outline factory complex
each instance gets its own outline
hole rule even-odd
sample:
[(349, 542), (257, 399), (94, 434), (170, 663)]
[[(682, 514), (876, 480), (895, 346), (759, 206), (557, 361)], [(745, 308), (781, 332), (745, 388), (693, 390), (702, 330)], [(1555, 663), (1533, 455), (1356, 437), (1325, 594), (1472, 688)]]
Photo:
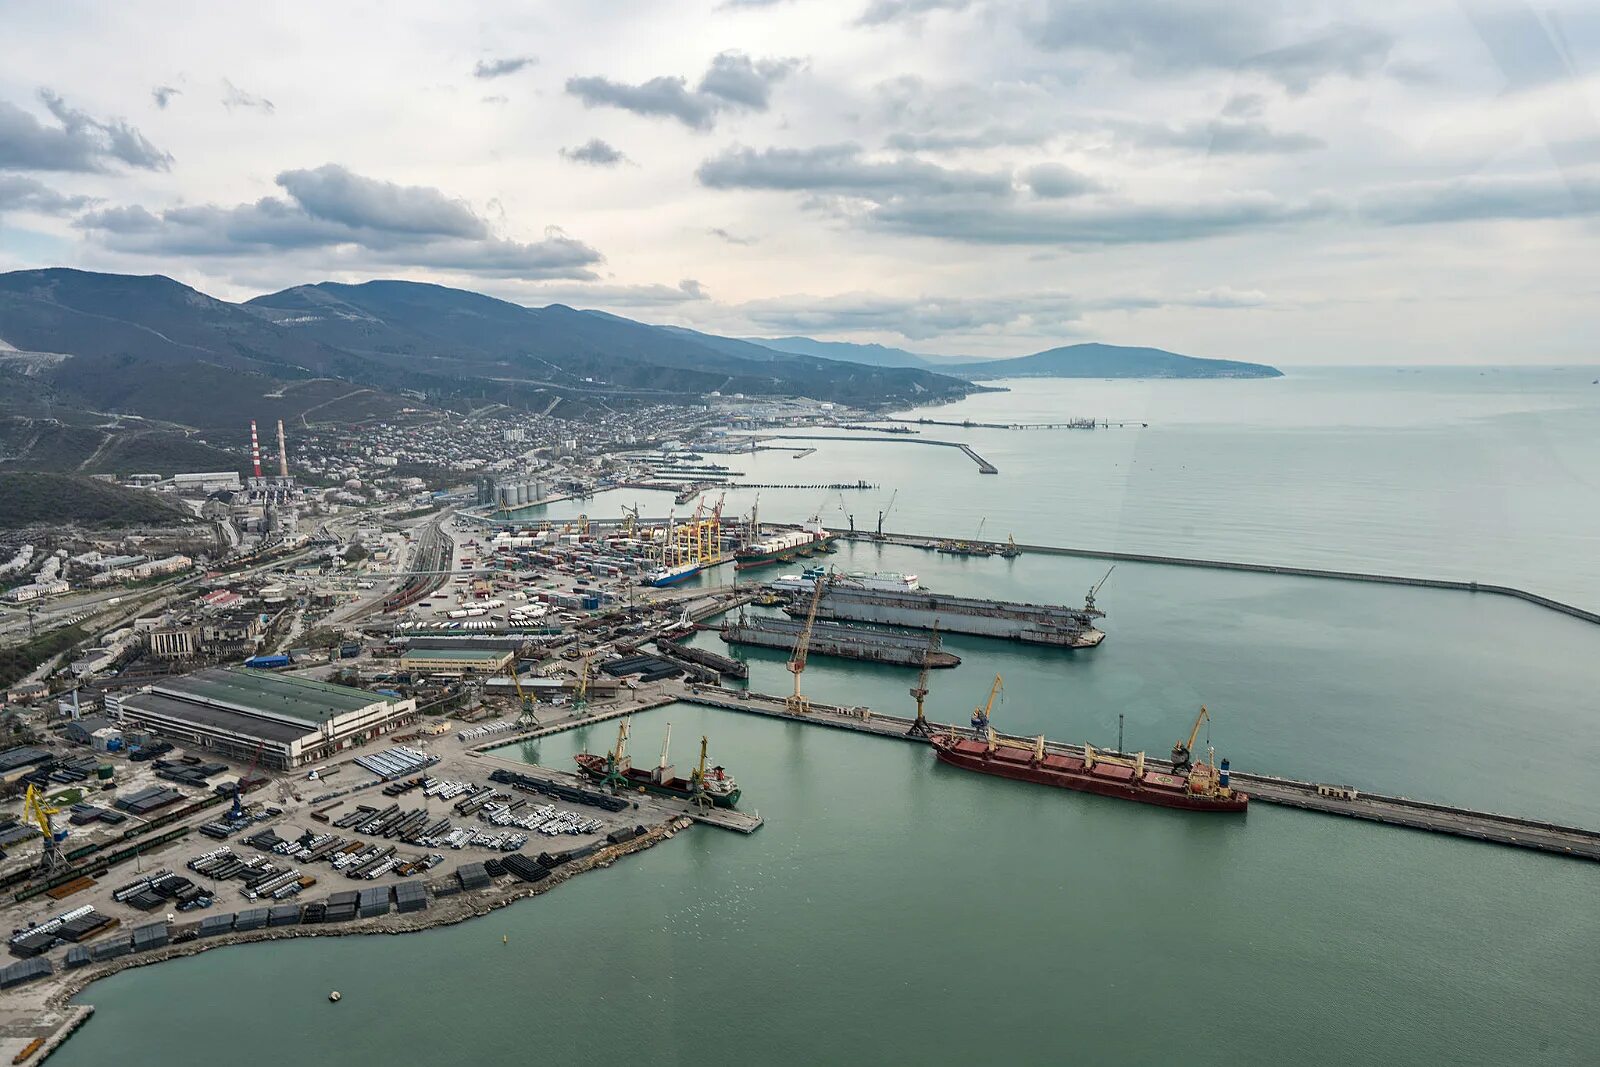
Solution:
[(125, 731), (144, 731), (165, 740), (278, 770), (290, 770), (328, 757), (416, 722), (416, 701), (293, 675), (238, 668), (216, 668), (162, 680), (133, 693), (108, 698), (108, 710), (114, 710)]

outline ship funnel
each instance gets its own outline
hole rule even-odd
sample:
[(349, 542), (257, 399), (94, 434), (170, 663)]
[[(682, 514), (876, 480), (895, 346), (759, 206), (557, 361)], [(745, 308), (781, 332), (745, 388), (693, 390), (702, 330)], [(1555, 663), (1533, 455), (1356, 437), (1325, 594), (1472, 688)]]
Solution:
[(1230, 764), (1229, 759), (1225, 758), (1220, 761), (1218, 785), (1224, 789), (1229, 787), (1230, 774), (1229, 771)]

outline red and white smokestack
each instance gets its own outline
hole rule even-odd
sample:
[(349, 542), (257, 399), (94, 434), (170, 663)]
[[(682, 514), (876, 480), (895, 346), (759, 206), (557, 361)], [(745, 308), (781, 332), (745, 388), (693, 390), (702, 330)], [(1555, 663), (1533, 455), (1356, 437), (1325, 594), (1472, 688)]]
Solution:
[(279, 418), (277, 425), (279, 460), (279, 473), (281, 478), (287, 479), (289, 475), (286, 450), (286, 444), (283, 420)]
[(255, 420), (251, 420), (250, 426), (251, 436), (251, 453), (254, 472), (254, 476), (258, 479), (262, 477), (259, 445), (257, 433), (257, 426)]

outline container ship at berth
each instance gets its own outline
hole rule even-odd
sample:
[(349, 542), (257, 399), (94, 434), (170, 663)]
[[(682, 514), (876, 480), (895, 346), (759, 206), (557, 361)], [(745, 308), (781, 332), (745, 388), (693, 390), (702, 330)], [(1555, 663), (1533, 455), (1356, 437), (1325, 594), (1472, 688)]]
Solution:
[(735, 570), (746, 570), (789, 561), (818, 552), (832, 552), (835, 535), (827, 531), (820, 523), (813, 520), (800, 528), (756, 537), (735, 552)]
[(702, 737), (699, 763), (687, 779), (676, 776), (673, 766), (667, 761), (672, 726), (668, 724), (659, 764), (649, 770), (633, 767), (627, 749), (630, 727), (628, 718), (620, 723), (616, 748), (605, 754), (579, 753), (574, 757), (581, 772), (593, 781), (620, 791), (638, 790), (731, 809), (739, 801), (740, 791), (733, 777), (720, 766), (707, 767), (707, 739)]
[(1194, 763), (1189, 755), (1202, 722), (1210, 718), (1203, 707), (1188, 740), (1174, 746), (1171, 772), (1148, 767), (1143, 752), (1130, 756), (1097, 751), (1085, 744), (1081, 756), (1048, 750), (1042, 734), (1030, 744), (997, 736), (989, 724), (989, 713), (1002, 682), (997, 675), (988, 706), (974, 710), (972, 738), (959, 736), (954, 729), (929, 739), (939, 762), (970, 771), (1164, 807), (1193, 811), (1240, 813), (1247, 811), (1248, 795), (1231, 788), (1228, 760), (1216, 764), (1213, 757)]

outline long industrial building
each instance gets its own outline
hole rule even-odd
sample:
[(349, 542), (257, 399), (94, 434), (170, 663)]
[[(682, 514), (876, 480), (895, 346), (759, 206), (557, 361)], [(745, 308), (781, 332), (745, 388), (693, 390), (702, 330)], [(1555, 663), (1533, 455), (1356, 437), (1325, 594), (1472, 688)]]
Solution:
[(324, 759), (417, 721), (415, 700), (386, 697), (366, 690), (245, 668), (215, 668), (165, 680), (134, 693), (108, 699), (108, 710), (118, 715), (124, 733), (147, 731), (170, 741), (213, 750), (239, 761), (249, 761), (260, 752), (259, 764), (268, 769), (287, 770)]

